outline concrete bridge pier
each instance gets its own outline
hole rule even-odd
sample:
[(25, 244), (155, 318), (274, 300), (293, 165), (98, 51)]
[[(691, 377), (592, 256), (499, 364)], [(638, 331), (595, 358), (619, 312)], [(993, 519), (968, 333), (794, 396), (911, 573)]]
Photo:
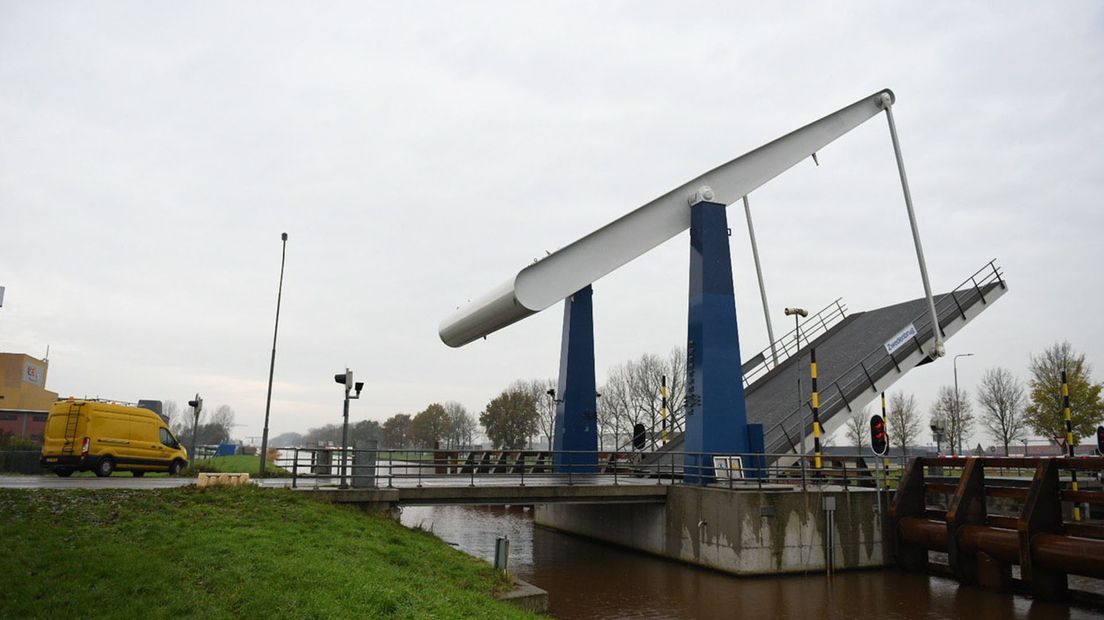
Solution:
[[(883, 545), (884, 519), (878, 512), (878, 494), (874, 489), (826, 490), (732, 490), (685, 485), (670, 486), (663, 505), (603, 505), (547, 504), (535, 506), (534, 518), (537, 524), (668, 558), (737, 575), (757, 575), (818, 572), (886, 566), (890, 560), (889, 548)], [(835, 505), (831, 530), (825, 509), (826, 501)]]

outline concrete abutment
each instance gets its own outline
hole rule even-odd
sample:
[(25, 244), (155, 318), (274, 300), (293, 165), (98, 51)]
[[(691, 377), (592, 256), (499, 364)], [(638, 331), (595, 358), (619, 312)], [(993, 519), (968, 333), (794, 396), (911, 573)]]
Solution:
[(649, 505), (603, 504), (542, 504), (535, 507), (536, 524), (650, 553), (659, 556), (738, 575), (759, 575), (826, 571), (829, 563), (827, 514), (824, 500), (835, 501), (834, 524), (831, 530), (832, 571), (876, 567), (887, 565), (891, 554), (883, 544), (884, 518), (878, 502), (878, 493), (871, 489), (844, 489), (836, 487), (813, 490), (734, 490), (707, 487), (673, 486), (668, 489), (666, 504)]

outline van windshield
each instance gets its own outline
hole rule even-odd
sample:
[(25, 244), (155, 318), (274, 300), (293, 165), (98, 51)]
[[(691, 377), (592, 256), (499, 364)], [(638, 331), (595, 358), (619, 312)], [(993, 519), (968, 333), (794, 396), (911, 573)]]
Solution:
[(175, 448), (179, 448), (179, 443), (169, 430), (164, 427), (160, 427), (160, 439), (163, 444), (169, 447)]

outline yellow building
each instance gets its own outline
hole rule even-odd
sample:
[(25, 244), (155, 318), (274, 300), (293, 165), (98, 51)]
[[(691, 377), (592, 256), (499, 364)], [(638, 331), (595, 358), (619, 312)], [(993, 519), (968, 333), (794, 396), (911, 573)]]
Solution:
[(28, 355), (15, 353), (0, 353), (0, 429), (17, 437), (41, 440), (46, 415), (58, 397), (57, 393), (45, 389), (48, 366), (48, 361), (38, 359)]

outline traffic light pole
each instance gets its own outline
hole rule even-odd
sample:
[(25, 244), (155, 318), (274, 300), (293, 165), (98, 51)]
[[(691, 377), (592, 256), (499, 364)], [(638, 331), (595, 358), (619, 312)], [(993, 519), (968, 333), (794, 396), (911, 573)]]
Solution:
[(348, 454), (347, 450), (348, 442), (349, 401), (350, 400), (349, 387), (347, 385), (343, 404), (343, 423), (341, 459), (342, 457), (341, 468), (340, 488), (344, 489), (348, 487), (346, 477), (346, 470), (348, 463)]
[(202, 409), (202, 399), (198, 393), (197, 393), (194, 400), (189, 401), (188, 405), (193, 407), (193, 414), (194, 418), (193, 425), (193, 435), (190, 455), (193, 466), (198, 459), (197, 446), (197, 438), (198, 422)]

